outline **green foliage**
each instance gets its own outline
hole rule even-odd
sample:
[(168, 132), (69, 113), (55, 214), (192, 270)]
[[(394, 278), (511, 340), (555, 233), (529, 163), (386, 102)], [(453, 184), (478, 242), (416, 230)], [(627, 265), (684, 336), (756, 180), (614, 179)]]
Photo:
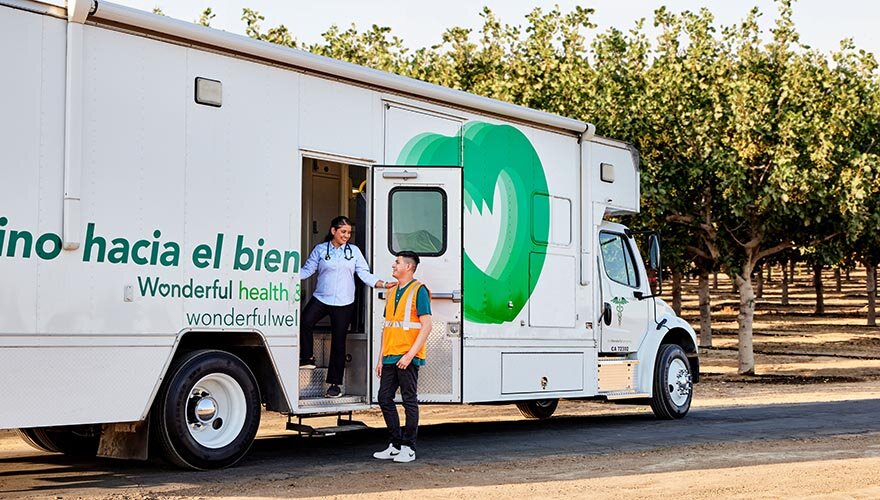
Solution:
[(252, 38), (292, 48), (297, 48), (297, 43), (290, 33), (287, 27), (283, 25), (278, 26), (270, 29), (264, 33), (261, 28), (260, 24), (266, 18), (254, 10), (247, 8), (243, 8), (241, 20), (246, 23), (245, 33)]
[[(851, 260), (880, 265), (880, 155), (875, 146), (880, 133), (880, 84), (876, 59), (847, 40), (829, 57), (802, 44), (793, 19), (792, 0), (777, 0), (778, 14), (768, 40), (759, 27), (760, 10), (752, 8), (738, 25), (718, 26), (709, 10), (674, 12), (662, 6), (654, 12), (655, 40), (647, 38), (644, 19), (625, 31), (614, 28), (599, 33), (591, 20), (594, 10), (577, 6), (572, 10), (534, 8), (519, 25), (504, 24), (488, 7), (481, 10), (482, 26), (478, 31), (450, 26), (436, 45), (411, 50), (387, 27), (342, 30), (334, 25), (323, 35), (324, 41), (304, 48), (314, 53), (594, 123), (600, 134), (633, 142), (641, 150), (643, 210), (633, 225), (657, 228), (664, 234), (664, 263), (681, 272), (694, 265), (705, 270), (722, 268), (741, 283), (742, 304), (754, 304), (750, 283), (752, 270), (763, 260), (782, 262), (797, 258), (829, 265)], [(294, 48), (298, 45), (284, 25), (263, 32), (259, 12), (242, 10), (248, 36)], [(741, 315), (741, 331), (751, 332), (751, 314)], [(211, 17), (209, 8), (202, 17), (206, 24)], [(749, 360), (741, 361), (741, 369), (748, 371)]]
[(201, 25), (206, 27), (210, 27), (210, 23), (212, 19), (217, 15), (213, 13), (212, 8), (208, 7), (202, 12), (199, 18), (196, 22)]

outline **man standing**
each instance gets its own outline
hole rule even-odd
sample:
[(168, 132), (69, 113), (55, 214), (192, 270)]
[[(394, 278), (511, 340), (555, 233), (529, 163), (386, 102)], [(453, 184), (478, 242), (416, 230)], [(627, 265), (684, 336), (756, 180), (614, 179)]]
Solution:
[[(390, 290), (386, 303), (384, 327), (382, 337), (382, 351), (376, 367), (376, 373), (380, 380), (378, 400), (390, 437), (389, 447), (372, 455), (378, 459), (391, 459), (395, 462), (410, 462), (415, 460), (415, 444), (417, 433), (419, 413), (417, 391), (418, 369), (425, 364), (425, 346), (432, 327), (430, 291), (413, 277), (419, 263), (419, 255), (409, 251), (401, 251), (392, 265), (392, 274), (398, 281), (398, 285)], [(399, 387), (405, 414), (405, 425), (402, 430), (394, 398)]]

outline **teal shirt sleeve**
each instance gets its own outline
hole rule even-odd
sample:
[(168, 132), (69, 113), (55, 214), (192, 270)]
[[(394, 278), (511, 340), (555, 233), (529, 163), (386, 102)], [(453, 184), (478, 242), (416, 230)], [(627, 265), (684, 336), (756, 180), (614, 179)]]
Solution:
[(431, 310), (430, 297), (429, 293), (426, 287), (422, 286), (418, 291), (416, 299), (416, 307), (418, 316), (428, 315), (432, 314)]

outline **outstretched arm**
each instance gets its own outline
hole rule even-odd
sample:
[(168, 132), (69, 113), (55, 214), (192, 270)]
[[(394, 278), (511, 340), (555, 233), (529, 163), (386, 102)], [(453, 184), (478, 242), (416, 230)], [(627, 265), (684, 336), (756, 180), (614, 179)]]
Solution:
[(392, 288), (396, 283), (390, 283), (378, 278), (370, 272), (369, 267), (363, 255), (358, 247), (352, 245), (355, 261), (355, 272), (362, 281), (368, 285), (377, 288)]
[(377, 287), (380, 280), (374, 275), (370, 271), (369, 267), (363, 255), (357, 246), (351, 245), (355, 262), (355, 272), (360, 279), (366, 284), (372, 287)]

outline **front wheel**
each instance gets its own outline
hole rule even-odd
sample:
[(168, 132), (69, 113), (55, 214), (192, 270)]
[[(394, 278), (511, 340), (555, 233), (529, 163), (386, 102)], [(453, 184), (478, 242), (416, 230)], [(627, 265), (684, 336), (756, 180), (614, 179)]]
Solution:
[(223, 351), (203, 350), (187, 354), (169, 372), (169, 376), (159, 393), (153, 411), (156, 438), (166, 458), (175, 465), (193, 469), (214, 469), (230, 466), (242, 458), (253, 443), (260, 421), (260, 395), (256, 379), (247, 365), (235, 355)]
[(673, 344), (662, 344), (658, 352), (654, 371), (653, 394), (651, 401), (651, 407), (656, 417), (660, 419), (678, 419), (684, 417), (688, 412), (691, 404), (693, 393), (692, 377), (688, 360), (684, 351), (680, 346)]
[(546, 419), (553, 415), (558, 405), (558, 399), (549, 399), (545, 400), (535, 400), (516, 403), (516, 405), (524, 417), (532, 419)]

